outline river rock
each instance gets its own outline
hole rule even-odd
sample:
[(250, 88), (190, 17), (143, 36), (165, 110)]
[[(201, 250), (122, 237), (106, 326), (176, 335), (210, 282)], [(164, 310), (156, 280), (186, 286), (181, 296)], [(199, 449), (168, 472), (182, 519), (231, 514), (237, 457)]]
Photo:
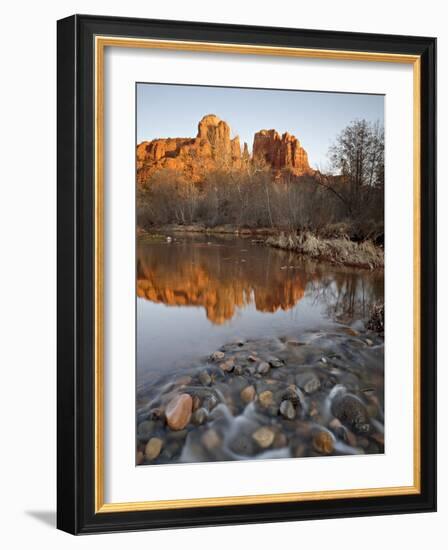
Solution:
[(322, 381), (321, 386), (327, 390), (331, 390), (338, 382), (338, 379), (333, 375), (329, 375), (325, 377), (323, 383)]
[(236, 365), (233, 371), (235, 375), (240, 376), (242, 375), (244, 370), (242, 366), (240, 365)]
[(183, 393), (173, 398), (169, 403), (166, 409), (166, 420), (168, 425), (171, 430), (183, 430), (190, 420), (192, 412), (192, 397), (188, 394)]
[(244, 434), (237, 434), (230, 442), (229, 446), (231, 451), (241, 456), (252, 456), (255, 452), (255, 448), (254, 441), (249, 437)]
[(156, 407), (150, 411), (149, 415), (152, 420), (158, 420), (163, 419), (164, 415), (164, 411), (162, 407)]
[(382, 446), (384, 446), (384, 434), (382, 433), (376, 432), (369, 436)]
[(206, 449), (210, 451), (216, 449), (221, 444), (221, 440), (219, 436), (216, 431), (212, 428), (209, 428), (203, 435), (201, 439), (202, 443)]
[(213, 361), (217, 361), (223, 359), (225, 355), (224, 352), (220, 351), (216, 351), (212, 353), (211, 358)]
[(270, 367), (269, 363), (265, 362), (261, 362), (258, 366), (257, 368), (257, 372), (262, 375), (269, 373)]
[(306, 451), (306, 447), (304, 443), (299, 441), (300, 442), (295, 442), (292, 447), (292, 455), (296, 458), (301, 458), (305, 456)]
[(252, 435), (252, 437), (257, 444), (263, 449), (267, 448), (271, 446), (274, 440), (275, 434), (271, 428), (267, 427), (261, 427), (255, 431)]
[(355, 447), (357, 446), (357, 439), (355, 435), (352, 431), (345, 427), (342, 428), (345, 430), (345, 435), (344, 433), (345, 440), (350, 446)]
[(148, 460), (152, 460), (156, 459), (159, 455), (161, 451), (163, 444), (163, 443), (162, 439), (156, 437), (152, 437), (148, 442), (145, 448), (145, 455)]
[(188, 429), (185, 429), (181, 430), (173, 431), (169, 432), (167, 436), (170, 442), (176, 441), (179, 442), (179, 441), (183, 442), (187, 436), (188, 434)]
[(270, 366), (274, 368), (279, 368), (283, 366), (284, 366), (284, 362), (281, 360), (275, 357), (271, 357), (268, 361)]
[(220, 369), (224, 372), (230, 373), (231, 372), (234, 370), (234, 360), (232, 359), (228, 359), (228, 360), (224, 362), (219, 365)]
[(333, 418), (329, 423), (329, 427), (334, 430), (340, 429), (342, 426), (342, 424), (338, 418)]
[(254, 400), (256, 393), (254, 386), (250, 385), (248, 386), (247, 386), (240, 392), (240, 396), (242, 400), (246, 403), (248, 403)]
[(277, 432), (275, 435), (274, 439), (273, 446), (275, 449), (283, 448), (287, 446), (288, 446), (288, 440), (286, 436), (283, 432)]
[(208, 411), (210, 412), (211, 411), (215, 408), (218, 403), (218, 399), (213, 393), (209, 393), (204, 399), (203, 403), (203, 407)]
[(180, 454), (181, 451), (183, 447), (184, 442), (182, 441), (177, 441), (173, 440), (175, 441), (170, 441), (169, 444), (164, 445), (164, 447), (161, 454), (159, 458), (161, 457), (165, 449), (167, 450), (169, 454), (173, 457), (176, 455)]
[(347, 394), (340, 396), (336, 396), (333, 401), (331, 407), (331, 413), (345, 425), (351, 429), (357, 434), (368, 433), (370, 430), (370, 424), (367, 410), (364, 404), (355, 396), (351, 394)]
[(293, 420), (296, 416), (296, 412), (293, 403), (289, 400), (283, 400), (280, 405), (279, 411), (281, 415), (285, 418), (289, 420)]
[(316, 420), (315, 417), (317, 417), (319, 415), (319, 411), (317, 402), (315, 401), (311, 401), (308, 412), (309, 416)]
[(315, 392), (320, 389), (320, 381), (318, 377), (313, 373), (304, 373), (300, 374), (296, 377), (296, 381), (299, 387), (307, 394), (311, 394)]
[(144, 457), (144, 453), (142, 451), (138, 451), (136, 457), (136, 463), (137, 465), (141, 465), (143, 463)]
[(369, 440), (365, 437), (358, 437), (357, 440), (357, 446), (363, 448), (363, 449), (367, 449), (369, 446)]
[(231, 386), (232, 393), (236, 392), (238, 393), (249, 384), (245, 377), (239, 376), (235, 376), (233, 377), (228, 378), (226, 386), (220, 390), (223, 394), (227, 394), (228, 392), (229, 386)]
[(195, 425), (199, 425), (203, 424), (206, 420), (208, 416), (207, 410), (204, 408), (199, 408), (193, 413), (192, 417), (192, 421)]
[(296, 407), (302, 407), (303, 401), (304, 403), (304, 398), (302, 393), (300, 389), (294, 384), (290, 384), (286, 390), (283, 394), (282, 399), (289, 401)]
[(356, 437), (351, 430), (341, 424), (341, 423), (337, 418), (333, 418), (329, 424), (329, 428), (331, 429), (334, 434), (336, 438), (353, 447), (357, 447), (357, 441)]
[(202, 385), (207, 386), (211, 385), (212, 381), (212, 379), (208, 372), (206, 370), (199, 372), (199, 381), (200, 381)]
[(159, 456), (159, 460), (162, 462), (170, 462), (172, 461), (175, 454), (175, 450), (171, 447), (167, 448), (164, 448)]
[(140, 441), (148, 441), (155, 428), (156, 425), (154, 421), (147, 420), (142, 422), (138, 425), (137, 431), (137, 435)]
[(212, 381), (212, 385), (224, 384), (226, 383), (225, 381), (226, 377), (224, 373), (219, 369), (215, 369), (217, 370), (211, 374)]
[(374, 403), (370, 403), (366, 405), (366, 407), (367, 411), (370, 418), (376, 418), (379, 412), (378, 408)]
[(266, 408), (272, 405), (273, 403), (273, 392), (269, 390), (265, 390), (258, 395), (258, 400), (261, 405), (262, 406)]
[(309, 439), (311, 436), (315, 424), (311, 422), (302, 420), (303, 421), (296, 421), (294, 425), (295, 429), (295, 432), (300, 439), (301, 440)]
[(197, 395), (195, 395), (191, 398), (193, 399), (192, 410), (195, 411), (200, 408), (201, 404), (201, 400), (199, 396)]
[(315, 433), (312, 441), (314, 450), (321, 454), (328, 455), (332, 453), (334, 449), (334, 442), (333, 437), (329, 432), (321, 430)]

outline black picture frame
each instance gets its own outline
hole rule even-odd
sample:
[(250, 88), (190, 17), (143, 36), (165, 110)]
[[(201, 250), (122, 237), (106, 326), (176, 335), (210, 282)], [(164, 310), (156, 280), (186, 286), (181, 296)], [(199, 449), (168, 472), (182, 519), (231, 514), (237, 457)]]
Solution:
[[(57, 81), (58, 103), (57, 109), (58, 249), (58, 292), (57, 296), (58, 338), (57, 416), (58, 424), (57, 490), (58, 494), (57, 527), (72, 534), (281, 521), (363, 516), (435, 511), (436, 507), (436, 123), (436, 38), (249, 26), (76, 15), (57, 21)], [(420, 224), (421, 244), (420, 300), (421, 376), (421, 473), (419, 494), (205, 507), (95, 513), (94, 427), (95, 405), (94, 376), (95, 255), (94, 236), (95, 213), (94, 200), (94, 157), (95, 139), (94, 116), (94, 39), (97, 35), (302, 48), (418, 55), (421, 61), (421, 132), (420, 136), (421, 196)]]

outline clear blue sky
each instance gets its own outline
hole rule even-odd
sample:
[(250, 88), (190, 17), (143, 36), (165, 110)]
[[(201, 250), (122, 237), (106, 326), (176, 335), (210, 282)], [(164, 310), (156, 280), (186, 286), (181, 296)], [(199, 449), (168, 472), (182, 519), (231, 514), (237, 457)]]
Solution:
[(328, 161), (327, 156), (328, 148), (342, 129), (354, 120), (364, 118), (373, 122), (378, 120), (384, 124), (384, 96), (378, 95), (250, 89), (138, 83), (137, 88), (137, 142), (158, 138), (175, 137), (196, 137), (198, 121), (206, 114), (213, 113), (230, 124), (232, 138), (238, 134), (242, 145), (245, 140), (251, 151), (254, 133), (262, 129), (275, 129), (280, 133), (287, 131), (297, 137), (308, 153), (310, 164), (314, 167), (324, 168)]

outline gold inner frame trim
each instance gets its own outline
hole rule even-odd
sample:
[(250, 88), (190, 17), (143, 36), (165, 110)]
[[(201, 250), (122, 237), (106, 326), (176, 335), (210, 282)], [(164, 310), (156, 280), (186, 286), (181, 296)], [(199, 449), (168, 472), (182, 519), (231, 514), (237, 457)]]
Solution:
[[(200, 507), (308, 501), (417, 494), (421, 493), (421, 475), (420, 370), (421, 366), (420, 345), (420, 282), (421, 260), (420, 230), (421, 214), (420, 206), (421, 194), (420, 157), (421, 153), (420, 130), (421, 105), (420, 90), (421, 81), (420, 56), (383, 53), (299, 48), (204, 42), (127, 38), (108, 36), (96, 36), (94, 45), (95, 65), (95, 283), (95, 343), (94, 374), (95, 418), (94, 433), (95, 463), (94, 467), (95, 485), (94, 507), (96, 513), (175, 509)], [(413, 476), (413, 485), (406, 486), (252, 495), (169, 500), (111, 503), (105, 503), (104, 498), (104, 52), (106, 47), (138, 48), (234, 54), (295, 57), (321, 59), (413, 64), (413, 248), (414, 252), (413, 285), (414, 348), (413, 353), (413, 457), (414, 461)]]

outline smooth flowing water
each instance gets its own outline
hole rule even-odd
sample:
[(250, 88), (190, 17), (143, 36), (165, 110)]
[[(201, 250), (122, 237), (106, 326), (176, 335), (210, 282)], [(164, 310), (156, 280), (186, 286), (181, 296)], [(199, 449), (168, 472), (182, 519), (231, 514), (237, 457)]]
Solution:
[(236, 339), (256, 339), (275, 336), (297, 338), (302, 332), (331, 328), (337, 321), (349, 324), (368, 315), (372, 304), (383, 299), (383, 274), (362, 269), (344, 268), (310, 262), (293, 253), (286, 252), (255, 242), (250, 238), (200, 236), (168, 236), (171, 241), (143, 238), (137, 244), (137, 349), (138, 381), (141, 385), (154, 373), (177, 372), (201, 357)]
[[(365, 323), (373, 304), (383, 300), (383, 272), (340, 267), (307, 261), (298, 255), (269, 247), (252, 237), (173, 234), (169, 236), (140, 238), (137, 247), (137, 436), (138, 463), (239, 459), (248, 457), (293, 456), (355, 452), (380, 452), (377, 442), (383, 430), (383, 338), (366, 332)], [(206, 401), (210, 396), (203, 397), (204, 388), (213, 393), (216, 403), (205, 405), (198, 402), (195, 406), (206, 410), (208, 430), (213, 429), (216, 437), (204, 442), (204, 427), (187, 429), (170, 443), (172, 434), (163, 423), (163, 410), (180, 386), (188, 394)], [(268, 396), (264, 412), (270, 411), (269, 427), (277, 437), (280, 432), (286, 441), (269, 444), (270, 434), (261, 442), (252, 434), (264, 426), (258, 410), (264, 390)], [(346, 412), (342, 404), (341, 414), (335, 413), (330, 402), (337, 393), (340, 401), (347, 392), (364, 407), (345, 423)], [(162, 441), (162, 452), (154, 459), (150, 459), (144, 448), (151, 435)], [(210, 357), (219, 350), (227, 361), (248, 370), (238, 372), (218, 365)], [(317, 442), (313, 430), (317, 426), (325, 427), (332, 439), (331, 445)], [(241, 397), (247, 385), (255, 387), (256, 396), (247, 400)], [(308, 436), (298, 437), (298, 422), (309, 423)], [(377, 438), (362, 440), (361, 434), (366, 423)], [(370, 421), (360, 419), (369, 405), (377, 408)], [(283, 401), (289, 401), (294, 407), (295, 425), (291, 425), (293, 413)], [(198, 376), (203, 370), (213, 379), (199, 381)], [(336, 429), (345, 429), (350, 428), (348, 436), (337, 435)], [(297, 451), (297, 437), (302, 442), (308, 442)], [(349, 440), (353, 433), (359, 433), (358, 441)], [(298, 391), (286, 399), (285, 391)], [(221, 381), (222, 372), (230, 375)], [(258, 372), (263, 368), (272, 374)]]

